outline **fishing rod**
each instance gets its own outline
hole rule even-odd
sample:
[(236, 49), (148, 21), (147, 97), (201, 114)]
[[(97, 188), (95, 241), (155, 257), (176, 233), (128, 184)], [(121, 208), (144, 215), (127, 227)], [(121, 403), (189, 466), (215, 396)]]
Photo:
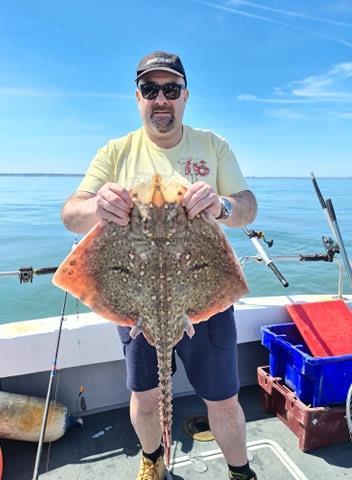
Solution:
[(58, 267), (47, 267), (35, 269), (32, 267), (20, 267), (18, 271), (0, 272), (0, 278), (5, 277), (10, 277), (17, 276), (21, 283), (33, 283), (33, 275), (42, 275), (51, 274), (55, 273)]
[(40, 434), (37, 450), (34, 469), (33, 476), (33, 480), (38, 480), (40, 463), (42, 451), (45, 435), (48, 417), (50, 402), (50, 398), (52, 391), (53, 382), (57, 369), (57, 362), (60, 342), (65, 312), (67, 296), (69, 295), (65, 292), (64, 300), (63, 304), (62, 311), (56, 344), (55, 353), (50, 375), (47, 392)]
[[(41, 427), (37, 449), (32, 480), (38, 480), (40, 463), (41, 459), (46, 430), (48, 419), (50, 404), (50, 399), (52, 391), (54, 378), (57, 372), (57, 362), (61, 337), (63, 327), (63, 323), (65, 319), (65, 312), (68, 293), (65, 292), (59, 328), (57, 336), (55, 351), (54, 357), (50, 374)], [(46, 267), (35, 269), (32, 267), (21, 267), (18, 271), (0, 272), (0, 278), (18, 276), (20, 283), (33, 283), (33, 275), (39, 275), (54, 274), (59, 267)], [(84, 411), (86, 409), (84, 396), (83, 393), (85, 388), (81, 386), (79, 396), (81, 403), (81, 407)]]
[(288, 287), (290, 285), (285, 278), (281, 273), (273, 262), (273, 261), (270, 257), (265, 251), (259, 240), (259, 239), (263, 239), (267, 243), (269, 248), (273, 245), (273, 240), (269, 241), (265, 240), (264, 234), (260, 231), (250, 230), (243, 226), (242, 230), (248, 237), (251, 241), (257, 251), (259, 256), (258, 259), (264, 262), (272, 271), (284, 287)]
[(345, 269), (346, 272), (352, 286), (352, 270), (351, 266), (343, 240), (341, 234), (334, 209), (331, 199), (324, 200), (318, 185), (316, 178), (311, 171), (312, 182), (319, 201), (322, 208), (325, 214), (330, 228), (340, 251)]
[[(36, 456), (32, 480), (38, 480), (39, 474), (39, 470), (45, 436), (48, 419), (50, 404), (50, 399), (52, 391), (54, 378), (57, 371), (57, 362), (62, 331), (65, 318), (65, 312), (68, 293), (65, 292), (57, 337), (54, 357), (50, 373), (43, 415)], [(21, 283), (32, 283), (34, 275), (40, 275), (53, 274), (57, 271), (58, 267), (45, 267), (36, 269), (31, 266), (29, 267), (20, 267), (19, 270), (15, 271), (0, 272), (0, 278), (17, 276)], [(82, 395), (84, 401), (82, 386), (80, 392), (80, 398)], [(72, 248), (76, 247), (77, 241), (76, 239)]]

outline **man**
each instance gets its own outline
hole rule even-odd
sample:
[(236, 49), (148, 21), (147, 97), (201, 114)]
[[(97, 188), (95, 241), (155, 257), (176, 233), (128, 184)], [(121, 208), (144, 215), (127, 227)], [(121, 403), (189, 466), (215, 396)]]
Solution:
[[(85, 233), (100, 220), (114, 222), (125, 227), (130, 220), (132, 202), (126, 189), (138, 181), (149, 178), (156, 172), (168, 176), (176, 171), (188, 179), (192, 184), (184, 196), (183, 203), (190, 220), (205, 209), (222, 223), (230, 227), (241, 226), (253, 221), (256, 214), (256, 201), (254, 195), (249, 191), (235, 158), (227, 143), (221, 138), (209, 131), (193, 129), (182, 124), (184, 109), (189, 96), (186, 74), (179, 56), (165, 52), (153, 52), (142, 59), (137, 68), (136, 97), (144, 127), (112, 141), (98, 151), (77, 191), (65, 204), (62, 215), (65, 226), (78, 233)], [(246, 454), (245, 419), (237, 398), (239, 387), (237, 364), (236, 333), (232, 307), (227, 310), (196, 326), (196, 332), (192, 340), (186, 336), (174, 347), (183, 362), (189, 379), (197, 394), (203, 398), (207, 406), (211, 430), (229, 466), (229, 479), (256, 480), (256, 475), (249, 467)], [(142, 460), (138, 480), (160, 480), (165, 478), (166, 472), (161, 441), (158, 406), (158, 383), (155, 348), (151, 347), (141, 335), (132, 341), (128, 328), (118, 327), (124, 347), (127, 369), (127, 385), (131, 392), (130, 412), (131, 420), (143, 448)]]

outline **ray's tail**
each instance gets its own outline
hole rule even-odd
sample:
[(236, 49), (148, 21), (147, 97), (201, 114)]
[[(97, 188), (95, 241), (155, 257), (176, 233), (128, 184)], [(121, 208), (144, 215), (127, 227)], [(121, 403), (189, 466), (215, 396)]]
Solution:
[(167, 466), (169, 466), (172, 441), (172, 382), (171, 378), (172, 366), (172, 345), (166, 345), (167, 342), (156, 342), (156, 348), (158, 363), (159, 389), (160, 393), (159, 402), (160, 422), (162, 433), (162, 439), (164, 447), (165, 462)]

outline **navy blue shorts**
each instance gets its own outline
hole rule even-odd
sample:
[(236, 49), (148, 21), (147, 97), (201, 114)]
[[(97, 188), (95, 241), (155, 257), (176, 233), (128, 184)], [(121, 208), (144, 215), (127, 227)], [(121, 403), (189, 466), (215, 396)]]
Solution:
[[(174, 348), (172, 363), (173, 374), (176, 370), (175, 350), (183, 363), (187, 376), (197, 395), (207, 400), (216, 401), (227, 399), (238, 393), (240, 386), (237, 361), (237, 336), (233, 306), (226, 311), (216, 314), (207, 321), (194, 325), (195, 333), (191, 340), (186, 333)], [(119, 334), (123, 345), (127, 368), (127, 388), (132, 391), (141, 392), (158, 387), (157, 361), (156, 350), (145, 339), (142, 333), (134, 339), (129, 336), (130, 327), (118, 327)]]

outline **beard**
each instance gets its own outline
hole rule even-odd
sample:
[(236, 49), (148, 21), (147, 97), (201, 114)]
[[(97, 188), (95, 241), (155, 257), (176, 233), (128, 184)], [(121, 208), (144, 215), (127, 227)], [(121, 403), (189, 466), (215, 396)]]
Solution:
[(150, 121), (154, 128), (160, 133), (164, 133), (168, 132), (174, 128), (175, 120), (174, 114), (173, 110), (169, 107), (164, 107), (160, 106), (154, 108), (152, 112), (150, 117)]

